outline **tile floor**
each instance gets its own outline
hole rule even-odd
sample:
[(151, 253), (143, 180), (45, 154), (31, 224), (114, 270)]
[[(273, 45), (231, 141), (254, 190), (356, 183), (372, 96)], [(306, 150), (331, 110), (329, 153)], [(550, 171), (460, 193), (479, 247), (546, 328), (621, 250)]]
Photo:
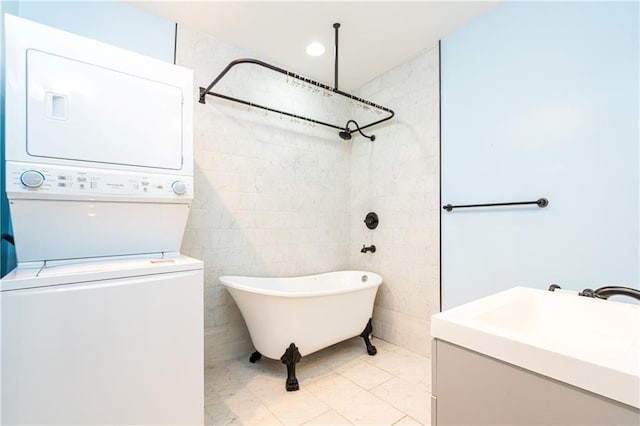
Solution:
[(325, 349), (302, 359), (295, 370), (301, 389), (295, 392), (285, 392), (286, 367), (279, 361), (263, 358), (254, 364), (248, 363), (249, 354), (205, 371), (205, 421), (210, 425), (242, 424), (247, 425), (346, 425), (355, 424), (378, 425), (430, 425), (431, 360), (378, 339), (372, 339), (378, 350), (377, 356), (368, 356), (362, 338), (357, 337)]

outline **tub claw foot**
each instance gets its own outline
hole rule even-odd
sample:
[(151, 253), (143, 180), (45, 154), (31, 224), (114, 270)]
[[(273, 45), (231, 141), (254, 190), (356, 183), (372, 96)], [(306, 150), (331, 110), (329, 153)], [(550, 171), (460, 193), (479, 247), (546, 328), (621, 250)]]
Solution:
[(251, 363), (255, 363), (256, 361), (260, 360), (262, 356), (260, 352), (256, 351), (250, 356), (249, 360)]
[(299, 384), (295, 374), (295, 365), (300, 361), (301, 355), (298, 349), (294, 343), (291, 343), (281, 358), (282, 363), (287, 366), (287, 370), (286, 391), (295, 391), (299, 390)]
[(299, 384), (297, 378), (294, 377), (293, 379), (288, 378), (286, 382), (286, 390), (289, 391), (295, 391), (299, 390)]
[(372, 344), (370, 341), (369, 337), (372, 332), (372, 323), (371, 318), (370, 318), (365, 328), (361, 334), (360, 333), (360, 337), (362, 337), (366, 345), (367, 353), (372, 356), (377, 354), (377, 349)]

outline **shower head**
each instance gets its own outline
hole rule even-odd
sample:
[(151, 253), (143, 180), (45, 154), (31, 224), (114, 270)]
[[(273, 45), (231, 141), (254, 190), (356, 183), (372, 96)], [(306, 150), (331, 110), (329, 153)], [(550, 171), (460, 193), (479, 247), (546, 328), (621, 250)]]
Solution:
[(349, 131), (345, 130), (339, 132), (339, 136), (344, 140), (350, 140), (351, 138), (351, 134)]
[(372, 142), (375, 141), (375, 135), (368, 136), (363, 133), (358, 124), (355, 120), (348, 120), (348, 121), (345, 126), (344, 130), (343, 130), (339, 132), (339, 136), (344, 140), (350, 140), (352, 131), (348, 128), (350, 123), (354, 123), (356, 127), (356, 129), (362, 136), (371, 140)]

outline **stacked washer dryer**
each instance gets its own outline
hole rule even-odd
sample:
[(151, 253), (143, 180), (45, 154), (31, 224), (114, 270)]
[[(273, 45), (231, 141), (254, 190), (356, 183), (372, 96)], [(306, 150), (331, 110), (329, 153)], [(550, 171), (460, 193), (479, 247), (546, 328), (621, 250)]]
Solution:
[(4, 168), (19, 267), (1, 280), (2, 338), (2, 424), (201, 424), (203, 420), (203, 338), (202, 263), (178, 253), (193, 195), (192, 107), (193, 81), (192, 71), (114, 47), (6, 14), (6, 163)]

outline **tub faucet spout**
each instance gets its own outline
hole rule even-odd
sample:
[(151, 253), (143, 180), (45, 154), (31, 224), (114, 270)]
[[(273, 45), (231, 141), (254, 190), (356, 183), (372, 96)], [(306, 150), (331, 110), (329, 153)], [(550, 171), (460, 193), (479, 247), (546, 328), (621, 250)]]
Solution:
[(626, 296), (634, 298), (640, 301), (640, 291), (636, 289), (628, 287), (616, 286), (607, 286), (596, 289), (597, 290), (586, 289), (579, 293), (579, 295), (589, 297), (595, 298), (606, 299), (613, 296)]
[(361, 253), (365, 253), (369, 252), (374, 253), (376, 252), (376, 247), (377, 246), (373, 245), (366, 247), (364, 244), (361, 250)]

